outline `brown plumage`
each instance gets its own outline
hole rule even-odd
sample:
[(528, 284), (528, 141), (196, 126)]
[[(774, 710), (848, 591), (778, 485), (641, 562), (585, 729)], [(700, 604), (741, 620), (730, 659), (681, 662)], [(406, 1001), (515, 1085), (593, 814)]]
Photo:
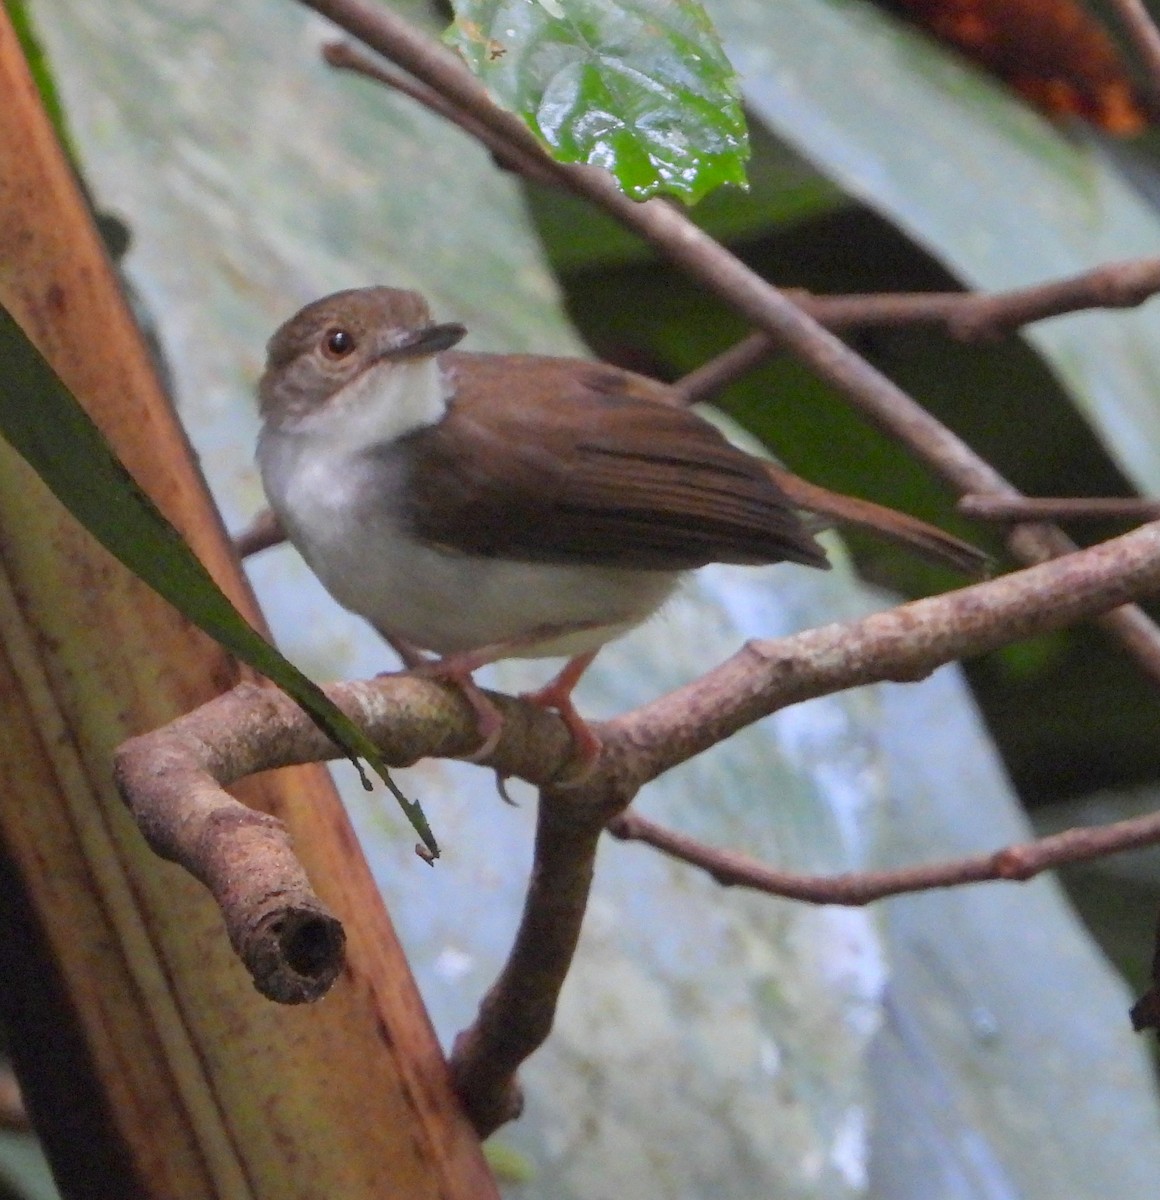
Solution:
[[(461, 685), (477, 714), (484, 755), (503, 727), (499, 712), (471, 680), (474, 669), (501, 658), (569, 655), (571, 662), (534, 700), (559, 711), (573, 732), (581, 758), (591, 764), (600, 744), (571, 704), (571, 690), (600, 647), (646, 620), (664, 604), (686, 571), (714, 561), (757, 564), (788, 560), (825, 568), (826, 557), (760, 459), (734, 448), (704, 419), (672, 405), (665, 385), (610, 367), (571, 359), (451, 353), (466, 330), (459, 324), (434, 324), (421, 296), (384, 287), (342, 292), (309, 305), (274, 334), (260, 391), (263, 420), (258, 456), (264, 484), (281, 523), (334, 597), (385, 635), (410, 664)], [(439, 654), (439, 661), (422, 664), (422, 649)]]
[[(454, 398), (443, 420), (406, 436), (411, 462), (406, 508), (413, 533), (421, 540), (469, 554), (533, 562), (586, 564), (670, 571), (691, 569), (713, 562), (756, 564), (787, 560), (825, 568), (827, 559), (780, 488), (769, 478), (761, 461), (731, 445), (712, 425), (695, 414), (663, 402), (664, 384), (598, 363), (578, 372), (576, 360), (447, 352), (439, 358), (454, 387)], [(524, 381), (517, 397), (502, 381), (515, 377)]]

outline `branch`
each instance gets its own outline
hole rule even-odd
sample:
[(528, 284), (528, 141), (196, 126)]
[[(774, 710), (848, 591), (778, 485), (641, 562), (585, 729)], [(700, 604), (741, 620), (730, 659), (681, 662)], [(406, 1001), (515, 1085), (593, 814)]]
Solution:
[(1160, 31), (1142, 0), (1111, 0), (1112, 7), (1116, 11), (1135, 46), (1145, 66), (1149, 97), (1154, 110), (1160, 109)]
[[(1069, 277), (1001, 292), (938, 292), (819, 295), (797, 287), (784, 289), (785, 296), (821, 325), (833, 331), (921, 324), (941, 326), (955, 339), (966, 342), (993, 340), (1026, 324), (1064, 314), (1096, 308), (1119, 309), (1137, 307), (1160, 291), (1160, 257), (1109, 263)], [(373, 60), (345, 42), (335, 41), (323, 46), (323, 59), (332, 67), (361, 75), (410, 97), (485, 145), (502, 167), (540, 184), (561, 186), (564, 182), (551, 167), (557, 165), (539, 148), (516, 147), (498, 131), (444, 99), (439, 92)], [(777, 344), (767, 333), (754, 332), (671, 386), (687, 404), (705, 400), (777, 352)]]
[(974, 519), (1000, 523), (1050, 520), (1064, 522), (1115, 519), (1142, 521), (1160, 519), (1160, 501), (1137, 497), (1028, 497), (1008, 498), (968, 495), (961, 498), (956, 507), (960, 513)]
[[(404, 69), (460, 111), (462, 118), (481, 128), (478, 138), (504, 161), (534, 161), (545, 178), (595, 203), (728, 303), (778, 345), (790, 351), (851, 402), (869, 420), (906, 447), (960, 492), (1015, 497), (1017, 490), (955, 434), (915, 402), (906, 393), (803, 311), (783, 292), (759, 276), (675, 208), (658, 198), (638, 203), (627, 198), (604, 170), (558, 163), (549, 157), (517, 115), (499, 108), (459, 59), (394, 13), (361, 0), (301, 0), (305, 4)], [(1101, 619), (1155, 684), (1160, 684), (1160, 629), (1139, 609), (1126, 609)], [(1043, 526), (1023, 526), (1010, 533), (1008, 547), (1023, 563), (1034, 563), (1076, 548), (1061, 532)]]
[[(1073, 276), (1003, 292), (950, 292), (819, 295), (795, 289), (785, 291), (799, 307), (826, 328), (837, 331), (918, 325), (936, 325), (961, 342), (991, 341), (1026, 324), (1065, 314), (1097, 308), (1118, 309), (1137, 307), (1160, 291), (1160, 259), (1152, 258), (1106, 264)], [(688, 404), (708, 399), (741, 375), (761, 364), (777, 352), (777, 346), (766, 333), (751, 333), (673, 385)]]
[[(950, 659), (1079, 620), (1131, 598), (1160, 590), (1160, 522), (1078, 553), (998, 579), (841, 625), (832, 625), (777, 641), (749, 643), (735, 658), (679, 691), (598, 727), (603, 749), (592, 773), (576, 786), (558, 785), (574, 768), (572, 739), (561, 719), (526, 702), (492, 694), (505, 720), (489, 766), (542, 787), (534, 867), (521, 925), (511, 956), (472, 1025), (458, 1040), (451, 1065), (460, 1095), (479, 1132), (488, 1133), (519, 1110), (518, 1065), (546, 1038), (579, 934), (600, 830), (623, 813), (642, 784), (769, 712), (798, 700), (877, 680), (918, 678)], [(341, 964), (341, 930), (311, 890), (278, 821), (246, 810), (222, 788), (253, 771), (338, 756), (339, 752), (291, 700), (278, 690), (247, 684), (118, 749), (115, 762), (117, 784), (151, 846), (207, 883), (220, 905), (233, 941), (262, 992), (287, 1003), (319, 996)], [(455, 688), (399, 674), (363, 683), (329, 685), (328, 695), (374, 739), (391, 765), (404, 765), (426, 755), (463, 756), (477, 748), (474, 710)], [(1032, 849), (1018, 848), (986, 863), (1010, 877), (1039, 868)], [(944, 885), (928, 868), (915, 868), (908, 876), (915, 887)], [(841, 885), (854, 891), (875, 886), (874, 876)]]
[(771, 336), (775, 343), (791, 350), (871, 417), (925, 457), (937, 459), (944, 468), (970, 481), (969, 490), (986, 491), (1003, 482), (995, 471), (883, 375), (821, 327), (790, 300), (666, 202), (656, 199), (638, 203), (627, 198), (605, 171), (556, 162), (550, 158), (518, 117), (494, 104), (483, 87), (457, 58), (389, 10), (371, 6), (364, 0), (302, 0), (310, 7), (420, 80), (488, 131), (481, 140), (492, 150), (535, 160), (555, 183), (597, 204), (711, 289)]
[(808, 903), (862, 906), (889, 896), (988, 881), (1026, 881), (1046, 870), (1068, 863), (1084, 861), (1160, 842), (1160, 812), (1103, 826), (1073, 828), (1048, 837), (983, 854), (889, 870), (852, 872), (830, 876), (810, 875), (774, 869), (743, 853), (716, 849), (697, 840), (655, 823), (630, 811), (614, 819), (608, 827), (613, 836), (625, 841), (640, 841), (676, 859), (703, 869), (722, 886), (738, 886)]
[[(154, 852), (184, 867), (210, 890), (222, 913), (232, 944), (262, 993), (283, 1004), (314, 1000), (326, 992), (342, 965), (342, 927), (315, 894), (291, 846), (283, 822), (239, 803), (223, 789), (244, 776), (271, 768), (337, 758), (341, 753), (285, 693), (245, 682), (176, 721), (121, 744), (114, 757), (114, 775), (119, 791)], [(368, 683), (329, 685), (326, 693), (380, 745), (390, 765), (405, 766), (423, 756), (469, 756), (479, 739), (473, 709), (454, 688), (417, 678), (394, 676)], [(500, 772), (543, 785), (574, 768), (572, 740), (560, 718), (502, 696), (491, 697), (505, 717), (504, 736), (489, 762)]]
[(851, 623), (830, 625), (778, 640), (750, 642), (737, 654), (695, 682), (616, 719), (604, 727), (632, 745), (641, 784), (701, 752), (761, 717), (803, 700), (872, 682), (916, 680), (953, 659), (978, 655), (1008, 642), (1053, 630), (1160, 590), (1160, 523), (1153, 523), (1098, 545), (997, 579), (903, 605)]
[[(943, 662), (1078, 620), (1160, 589), (1160, 529), (1157, 522), (1095, 547), (998, 579), (842, 625), (832, 625), (777, 641), (755, 642), (700, 680), (598, 728), (602, 751), (591, 773), (576, 786), (559, 785), (574, 769), (575, 746), (562, 720), (527, 702), (491, 695), (505, 721), (488, 765), (504, 776), (518, 776), (542, 788), (534, 867), (519, 933), (508, 961), (473, 1024), (458, 1040), (451, 1064), (457, 1089), (477, 1129), (484, 1135), (519, 1111), (518, 1065), (545, 1039), (553, 1021), (558, 995), (575, 950), (600, 830), (624, 811), (644, 783), (758, 718), (796, 701), (871, 681), (919, 678)], [(278, 690), (246, 684), (160, 729), (124, 743), (115, 756), (116, 783), (151, 846), (204, 881), (216, 897), (236, 948), (263, 993), (285, 1003), (318, 997), (341, 967), (342, 930), (311, 889), (278, 820), (245, 809), (223, 787), (254, 771), (337, 756), (339, 752), (291, 699)], [(475, 712), (457, 688), (399, 674), (363, 683), (329, 685), (327, 694), (376, 741), (390, 765), (405, 765), (425, 756), (471, 756), (478, 742)]]
[(609, 791), (603, 803), (579, 802), (567, 793), (544, 789), (540, 798), (533, 868), (520, 925), (513, 948), (497, 980), (482, 1001), (476, 1021), (455, 1040), (450, 1067), (455, 1087), (475, 1128), (483, 1138), (522, 1111), (522, 1095), (515, 1078), (519, 1066), (543, 1043), (552, 1028), (558, 996), (574, 955), (589, 894), (598, 842), (610, 812), (619, 811), (628, 801)]
[[(831, 625), (776, 641), (755, 641), (704, 677), (652, 703), (597, 727), (604, 748), (593, 771), (581, 785), (564, 789), (554, 785), (575, 770), (573, 741), (561, 719), (527, 702), (489, 693), (505, 721), (488, 767), (547, 789), (553, 802), (602, 825), (630, 802), (640, 786), (761, 717), (800, 700), (873, 681), (920, 678), (942, 663), (1080, 620), (1160, 589), (1160, 524), (1152, 524), (1080, 552), (1010, 575), (848, 623)], [(115, 757), (116, 782), (147, 840), (158, 853), (182, 865), (210, 888), (222, 910), (231, 938), (262, 991), (288, 1003), (322, 994), (342, 948), (329, 914), (311, 890), (277, 820), (250, 812), (222, 789), (245, 775), (277, 767), (332, 758), (340, 753), (292, 700), (276, 689), (244, 684), (173, 722), (121, 745)], [(389, 764), (403, 766), (425, 756), (471, 756), (478, 741), (475, 713), (457, 689), (430, 680), (397, 674), (367, 682), (328, 685), (326, 694), (373, 738)], [(547, 927), (529, 910), (531, 949), (518, 948), (520, 961), (551, 960), (559, 955)], [(242, 831), (242, 839), (224, 838), (224, 830)]]

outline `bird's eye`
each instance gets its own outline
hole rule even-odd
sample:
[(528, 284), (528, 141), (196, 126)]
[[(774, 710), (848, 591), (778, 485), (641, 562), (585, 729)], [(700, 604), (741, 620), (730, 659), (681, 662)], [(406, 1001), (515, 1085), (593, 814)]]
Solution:
[(346, 357), (355, 350), (356, 340), (348, 330), (341, 328), (332, 328), (325, 333), (322, 342), (322, 349), (326, 357), (337, 360)]

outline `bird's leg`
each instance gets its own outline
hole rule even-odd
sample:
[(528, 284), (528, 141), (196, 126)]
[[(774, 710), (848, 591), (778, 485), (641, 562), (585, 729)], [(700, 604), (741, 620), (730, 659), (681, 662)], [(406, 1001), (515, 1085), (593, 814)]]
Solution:
[(571, 698), (572, 692), (584, 672), (596, 657), (597, 651), (591, 651), (570, 659), (556, 676), (543, 687), (533, 692), (523, 694), (522, 698), (541, 707), (556, 711), (571, 733), (585, 773), (592, 767), (600, 753), (601, 743), (588, 724), (575, 708)]
[(481, 740), (480, 746), (468, 757), (468, 761), (486, 758), (494, 749), (503, 726), (503, 719), (499, 711), (473, 680), (472, 671), (495, 659), (486, 654), (494, 647), (483, 647), (484, 657), (478, 658), (480, 651), (431, 659), (407, 639), (377, 627), (377, 631), (398, 655), (407, 671), (457, 685), (475, 713)]
[(464, 756), (467, 761), (474, 762), (486, 759), (494, 750), (503, 727), (503, 717), (499, 710), (472, 678), (474, 671), (504, 656), (500, 646), (486, 646), (474, 651), (446, 655), (433, 660), (425, 660), (412, 669), (413, 673), (456, 685), (475, 712), (478, 731), (481, 739), (479, 747), (469, 755)]
[[(539, 627), (519, 637), (465, 651), (452, 653), (433, 660), (425, 658), (407, 641), (379, 630), (414, 673), (457, 685), (475, 712), (481, 739), (480, 747), (468, 757), (468, 762), (486, 759), (494, 749), (503, 725), (503, 719), (498, 709), (474, 681), (472, 672), (486, 665), (517, 654), (522, 650), (595, 627), (585, 624)], [(538, 706), (555, 710), (569, 729), (584, 767), (594, 764), (600, 750), (600, 742), (572, 704), (571, 693), (581, 675), (596, 655), (594, 651), (571, 658), (561, 672), (546, 686), (523, 697)]]
[(404, 666), (408, 670), (416, 670), (428, 664), (432, 661), (417, 647), (409, 641), (377, 627), (376, 631), (398, 655)]

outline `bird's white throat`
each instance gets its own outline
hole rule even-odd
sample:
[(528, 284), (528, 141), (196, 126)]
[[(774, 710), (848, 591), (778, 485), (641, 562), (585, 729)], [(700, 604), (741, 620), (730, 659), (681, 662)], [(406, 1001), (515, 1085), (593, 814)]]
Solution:
[[(394, 440), (418, 428), (435, 423), (443, 417), (452, 389), (436, 358), (432, 356), (405, 362), (383, 361), (373, 364), (338, 392), (306, 414), (277, 426), (277, 431), (311, 443), (331, 453), (362, 453), (370, 446)], [(270, 433), (263, 429), (263, 438)]]
[(336, 585), (334, 576), (368, 571), (363, 542), (368, 536), (357, 500), (365, 486), (368, 448), (388, 444), (416, 429), (437, 422), (444, 414), (450, 388), (435, 359), (431, 357), (404, 363), (382, 363), (369, 368), (339, 392), (304, 415), (279, 422), (268, 420), (259, 434), (257, 459), (267, 497), (287, 534), (326, 585), (350, 606), (349, 586)]

